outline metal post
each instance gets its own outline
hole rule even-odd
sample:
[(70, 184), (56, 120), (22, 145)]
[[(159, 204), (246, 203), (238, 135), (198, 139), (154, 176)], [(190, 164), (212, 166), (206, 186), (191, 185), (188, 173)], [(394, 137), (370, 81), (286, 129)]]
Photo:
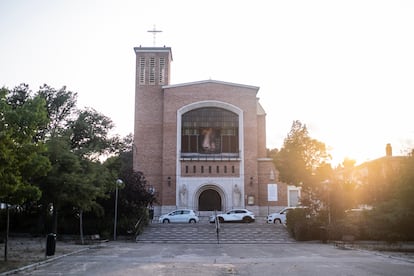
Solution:
[(116, 184), (116, 188), (115, 201), (115, 209), (114, 226), (114, 238), (113, 236), (114, 241), (116, 241), (116, 237), (117, 225), (117, 211), (118, 195), (118, 184)]
[(331, 223), (331, 201), (330, 188), (328, 191), (328, 225), (332, 224)]
[(217, 244), (219, 244), (219, 241), (220, 237), (219, 239), (220, 226), (220, 222), (217, 216), (217, 212), (215, 209), (214, 213), (215, 219), (216, 232)]
[(117, 214), (118, 196), (118, 187), (124, 182), (120, 179), (117, 179), (116, 181), (116, 185), (115, 202), (115, 207), (114, 224), (114, 238), (113, 236), (114, 241), (116, 241), (117, 229)]

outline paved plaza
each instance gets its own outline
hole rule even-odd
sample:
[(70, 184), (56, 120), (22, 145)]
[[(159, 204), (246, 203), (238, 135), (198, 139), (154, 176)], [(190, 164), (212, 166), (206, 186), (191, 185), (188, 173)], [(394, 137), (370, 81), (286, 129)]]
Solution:
[[(20, 271), (14, 275), (152, 275), (199, 275), (319, 275), (413, 275), (414, 269), (414, 260), (409, 258), (401, 258), (373, 251), (340, 249), (331, 244), (323, 244), (317, 241), (313, 242), (295, 242), (288, 236), (284, 227), (280, 225), (263, 225), (255, 223), (251, 224), (230, 224), (222, 225), (221, 229), (224, 239), (226, 231), (233, 232), (238, 241), (234, 237), (230, 240), (223, 239), (222, 244), (214, 240), (210, 243), (197, 236), (197, 231), (202, 236), (209, 238), (214, 237), (214, 225), (206, 224), (200, 224), (195, 227), (187, 225), (169, 225), (155, 224), (149, 227), (142, 236), (142, 240), (134, 241), (128, 240), (105, 243), (77, 253), (58, 258), (42, 265)], [(270, 229), (284, 237), (273, 243), (267, 243), (259, 237), (267, 238)], [(243, 242), (244, 231), (255, 232), (256, 242)], [(198, 242), (188, 239), (179, 239), (179, 233), (198, 239)], [(171, 240), (167, 242), (168, 229), (172, 233)], [(211, 237), (205, 233), (213, 231)], [(260, 228), (264, 229), (263, 233), (258, 233)]]

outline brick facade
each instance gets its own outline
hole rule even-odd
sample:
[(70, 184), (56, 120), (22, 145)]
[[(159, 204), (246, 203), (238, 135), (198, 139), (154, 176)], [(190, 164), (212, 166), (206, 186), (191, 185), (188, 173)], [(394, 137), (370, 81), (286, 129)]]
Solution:
[[(258, 87), (211, 80), (171, 85), (169, 79), (169, 70), (172, 57), (170, 48), (140, 48), (135, 48), (137, 65), (136, 71), (134, 158), (134, 169), (143, 172), (149, 184), (155, 189), (158, 202), (156, 208), (156, 213), (162, 213), (178, 207), (188, 207), (197, 211), (201, 205), (199, 201), (203, 193), (212, 191), (220, 196), (222, 211), (234, 207), (246, 207), (260, 215), (268, 211), (270, 207), (287, 206), (288, 189), (286, 185), (281, 183), (277, 184), (278, 202), (268, 202), (268, 184), (275, 184), (277, 173), (271, 160), (266, 157), (266, 128), (265, 113), (257, 98)], [(230, 111), (238, 117), (238, 141), (239, 151), (228, 154), (196, 154), (189, 156), (182, 154), (181, 143), (181, 118), (186, 112), (213, 107)], [(160, 68), (163, 63), (159, 59), (165, 60), (165, 68)]]

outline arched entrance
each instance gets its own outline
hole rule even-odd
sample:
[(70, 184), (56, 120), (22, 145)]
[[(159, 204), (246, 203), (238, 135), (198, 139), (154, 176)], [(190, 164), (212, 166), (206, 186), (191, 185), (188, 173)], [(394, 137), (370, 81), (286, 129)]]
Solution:
[(199, 197), (199, 206), (198, 210), (201, 211), (215, 211), (213, 210), (221, 211), (222, 209), (222, 202), (220, 194), (215, 190), (211, 189), (207, 189), (202, 192), (201, 193)]

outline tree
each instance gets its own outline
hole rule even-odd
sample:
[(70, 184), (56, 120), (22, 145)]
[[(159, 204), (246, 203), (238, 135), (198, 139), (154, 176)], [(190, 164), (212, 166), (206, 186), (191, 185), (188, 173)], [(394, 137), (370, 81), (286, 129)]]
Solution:
[[(147, 184), (144, 174), (141, 172), (133, 171), (132, 162), (133, 155), (132, 155), (131, 146), (129, 150), (122, 152), (118, 155), (107, 159), (104, 164), (112, 172), (113, 178), (118, 178), (123, 181), (124, 185), (119, 194), (119, 218), (121, 223), (119, 224), (121, 231), (126, 232), (133, 229), (136, 225), (137, 221), (144, 220), (145, 223), (147, 219), (147, 207), (150, 207), (155, 200), (155, 195), (147, 185)], [(127, 135), (122, 144), (126, 145), (132, 142)], [(114, 202), (112, 198), (110, 202)], [(139, 229), (135, 229), (137, 232)]]
[(89, 108), (77, 112), (77, 118), (69, 123), (67, 133), (70, 140), (70, 146), (72, 150), (78, 157), (80, 161), (82, 172), (79, 178), (79, 182), (77, 186), (77, 196), (71, 198), (69, 202), (79, 210), (81, 239), (83, 242), (83, 233), (82, 224), (83, 212), (93, 210), (100, 212), (103, 210), (97, 202), (98, 198), (106, 196), (106, 192), (110, 190), (114, 181), (109, 172), (99, 161), (99, 157), (105, 154), (110, 154), (115, 151), (114, 144), (114, 138), (109, 137), (109, 132), (113, 127), (112, 121), (107, 117), (93, 109)]
[(83, 158), (96, 159), (102, 155), (111, 153), (114, 149), (113, 145), (115, 140), (109, 137), (109, 132), (114, 126), (111, 120), (107, 117), (93, 109), (89, 108), (79, 111), (78, 110), (77, 118), (69, 123), (71, 147), (77, 155)]
[(49, 122), (39, 133), (39, 138), (44, 139), (47, 137), (53, 137), (63, 131), (76, 110), (77, 93), (67, 91), (65, 86), (58, 90), (49, 86), (44, 84), (37, 93), (37, 95), (43, 98), (46, 102), (46, 106)]
[(66, 90), (65, 86), (58, 90), (49, 86), (44, 84), (35, 95), (44, 99), (44, 105), (47, 111), (48, 123), (38, 130), (37, 139), (44, 141), (48, 146), (47, 156), (52, 164), (52, 168), (48, 175), (40, 179), (37, 184), (41, 189), (43, 193), (41, 200), (43, 208), (43, 213), (46, 215), (47, 210), (51, 209), (53, 219), (52, 232), (57, 233), (57, 212), (60, 207), (67, 202), (68, 190), (71, 185), (75, 185), (77, 178), (77, 174), (80, 173), (80, 163), (77, 156), (73, 153), (70, 147), (70, 141), (67, 132), (67, 127), (76, 112), (76, 106), (77, 94)]
[(303, 125), (300, 121), (296, 120), (292, 124), (291, 130), (285, 139), (283, 146), (280, 151), (276, 154), (275, 161), (276, 168), (279, 170), (279, 174), (280, 180), (293, 185), (300, 185), (309, 182), (319, 166), (330, 158), (326, 150), (325, 144), (315, 139), (312, 139), (309, 135), (306, 125)]
[[(279, 152), (273, 153), (275, 166), (279, 172), (279, 179), (284, 182), (293, 185), (300, 186), (302, 189), (300, 201), (301, 205), (308, 206), (311, 212), (315, 212), (324, 206), (328, 206), (327, 202), (328, 198), (326, 191), (325, 181), (331, 178), (332, 170), (327, 161), (331, 158), (327, 152), (325, 144), (317, 140), (310, 137), (306, 125), (302, 124), (299, 120), (293, 121), (291, 129), (284, 141), (283, 146)], [(325, 205), (322, 202), (326, 198)]]
[(82, 167), (78, 156), (71, 150), (68, 136), (55, 136), (46, 142), (48, 149), (46, 155), (50, 160), (52, 167), (48, 174), (39, 180), (38, 184), (42, 192), (41, 204), (42, 202), (44, 213), (51, 209), (53, 221), (52, 226), (52, 232), (57, 233), (57, 222), (58, 210), (69, 202), (73, 196), (73, 187), (79, 184), (82, 173)]
[[(48, 116), (50, 120), (48, 125), (42, 129), (38, 136), (46, 140), (49, 148), (47, 155), (51, 161), (53, 167), (50, 173), (42, 179), (39, 185), (44, 192), (42, 202), (45, 210), (49, 209), (50, 203), (53, 211), (53, 222), (52, 231), (57, 234), (57, 211), (65, 206), (71, 206), (78, 211), (81, 225), (83, 212), (88, 211), (102, 212), (102, 208), (97, 204), (96, 199), (105, 196), (112, 182), (106, 169), (100, 162), (99, 158), (104, 154), (113, 152), (114, 138), (109, 138), (109, 131), (114, 127), (110, 119), (92, 109), (77, 110), (76, 105), (77, 94), (67, 90), (63, 87), (57, 90), (47, 85), (43, 85), (38, 92), (39, 96), (45, 99)], [(82, 241), (83, 235), (82, 227), (80, 227)]]
[(392, 183), (393, 188), (390, 192), (389, 196), (385, 198), (383, 202), (378, 202), (374, 205), (374, 209), (370, 212), (371, 226), (381, 237), (390, 241), (401, 240), (414, 240), (414, 203), (413, 199), (414, 195), (414, 173), (412, 168), (414, 167), (414, 156), (411, 154), (401, 161), (401, 166), (397, 174), (395, 174)]
[(41, 195), (40, 204), (45, 215), (52, 210), (53, 222), (52, 231), (57, 234), (57, 216), (58, 210), (73, 209), (78, 210), (81, 220), (83, 211), (93, 211), (101, 214), (103, 210), (97, 202), (98, 198), (107, 197), (113, 186), (115, 180), (110, 172), (101, 162), (102, 155), (109, 155), (119, 151), (124, 145), (119, 137), (112, 137), (108, 134), (114, 125), (110, 119), (91, 108), (80, 110), (76, 108), (77, 94), (67, 90), (65, 86), (57, 90), (44, 84), (32, 98), (28, 85), (23, 84), (10, 91), (2, 89), (0, 116), (1, 123), (0, 128), (0, 174), (0, 202), (21, 202), (30, 198), (37, 199)]
[(396, 214), (400, 219), (399, 228), (402, 232), (403, 236), (410, 239), (414, 239), (414, 200), (413, 202), (414, 194), (414, 170), (413, 172), (414, 164), (414, 150), (412, 150), (406, 161), (403, 165), (401, 172), (401, 176), (397, 183), (397, 189), (395, 189), (396, 197), (395, 195)]
[(9, 226), (9, 205), (17, 205), (22, 204), (26, 201), (31, 201), (36, 200), (40, 197), (41, 193), (38, 187), (32, 185), (33, 179), (46, 174), (50, 167), (48, 159), (42, 155), (46, 149), (43, 143), (35, 140), (36, 132), (47, 123), (46, 111), (44, 107), (44, 100), (39, 97), (31, 97), (27, 85), (21, 85), (10, 91), (5, 88), (0, 89), (0, 198), (0, 202), (6, 203), (7, 212), (7, 216), (5, 244), (5, 259), (7, 262), (7, 245)]
[(73, 205), (78, 212), (79, 216), (79, 226), (82, 245), (84, 241), (83, 234), (83, 212), (93, 211), (99, 215), (103, 215), (103, 208), (97, 203), (97, 199), (106, 197), (106, 194), (112, 181), (108, 170), (100, 162), (83, 159), (81, 162), (81, 173), (77, 180), (78, 180), (75, 184), (70, 186), (71, 193), (68, 202)]

